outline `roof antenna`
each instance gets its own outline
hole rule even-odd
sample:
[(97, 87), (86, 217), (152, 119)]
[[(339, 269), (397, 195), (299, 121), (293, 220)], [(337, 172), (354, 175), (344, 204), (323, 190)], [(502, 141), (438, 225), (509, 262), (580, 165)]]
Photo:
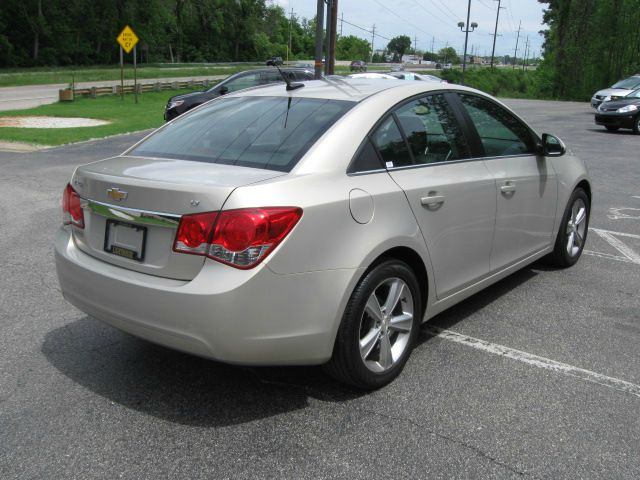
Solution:
[(287, 86), (286, 85), (286, 90), (289, 91), (297, 89), (304, 87), (304, 83), (292, 83), (287, 76), (287, 75), (282, 72), (279, 67), (274, 60), (271, 59), (266, 62), (268, 66), (275, 66), (284, 80)]

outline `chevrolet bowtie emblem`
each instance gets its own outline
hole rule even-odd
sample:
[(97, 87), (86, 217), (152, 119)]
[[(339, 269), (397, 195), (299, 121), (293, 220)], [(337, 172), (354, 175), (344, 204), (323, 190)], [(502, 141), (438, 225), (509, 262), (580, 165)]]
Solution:
[(126, 191), (122, 191), (117, 188), (108, 188), (106, 192), (108, 197), (112, 198), (113, 200), (120, 201), (127, 198), (128, 193)]

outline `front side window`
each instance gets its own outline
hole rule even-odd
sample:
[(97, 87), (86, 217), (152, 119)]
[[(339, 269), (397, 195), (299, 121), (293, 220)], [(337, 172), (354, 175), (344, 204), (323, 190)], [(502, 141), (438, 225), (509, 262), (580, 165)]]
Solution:
[(167, 125), (132, 150), (129, 155), (190, 160), (211, 163), (220, 163), (283, 171), (290, 171), (300, 158), (319, 137), (355, 104), (354, 102), (322, 99), (279, 97), (245, 97), (223, 97)]
[(459, 96), (473, 123), (482, 143), (486, 156), (490, 157), (516, 155), (531, 154), (535, 153), (535, 143), (531, 132), (528, 127), (515, 117), (508, 111), (499, 105), (481, 97), (473, 95), (460, 94)]
[(455, 117), (443, 95), (436, 94), (423, 97), (405, 105), (396, 111), (397, 118), (404, 132), (411, 149), (416, 164), (426, 164), (438, 162), (458, 160), (470, 157), (470, 149), (466, 139)]

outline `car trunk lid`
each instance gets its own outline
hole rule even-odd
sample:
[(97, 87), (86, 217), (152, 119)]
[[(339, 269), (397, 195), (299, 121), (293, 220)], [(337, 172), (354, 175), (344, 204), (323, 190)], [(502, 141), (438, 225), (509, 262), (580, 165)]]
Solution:
[(81, 197), (85, 221), (85, 229), (74, 229), (74, 237), (79, 248), (86, 253), (109, 263), (140, 272), (170, 278), (189, 280), (195, 277), (203, 265), (204, 257), (173, 252), (172, 248), (180, 217), (184, 214), (219, 211), (232, 191), (237, 187), (270, 179), (285, 174), (281, 172), (244, 167), (179, 160), (121, 156), (79, 167), (73, 176), (72, 185)]

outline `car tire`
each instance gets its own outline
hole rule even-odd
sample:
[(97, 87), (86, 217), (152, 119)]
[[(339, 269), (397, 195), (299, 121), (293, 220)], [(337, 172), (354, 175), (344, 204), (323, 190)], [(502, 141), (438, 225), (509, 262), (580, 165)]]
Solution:
[(587, 238), (590, 213), (590, 203), (589, 198), (586, 193), (582, 188), (577, 188), (572, 194), (567, 204), (560, 226), (553, 251), (548, 258), (550, 264), (560, 268), (566, 268), (575, 264), (580, 257)]
[(378, 264), (369, 270), (361, 280), (348, 301), (337, 335), (331, 360), (324, 367), (325, 371), (337, 380), (364, 390), (371, 390), (379, 388), (393, 381), (402, 371), (414, 345), (421, 321), (421, 296), (418, 282), (414, 273), (405, 263), (394, 259), (389, 259)]
[(619, 127), (611, 126), (605, 126), (605, 128), (609, 131), (610, 131), (614, 132), (619, 130)]
[(634, 123), (632, 128), (633, 132), (637, 135), (640, 134), (640, 115), (639, 115), (634, 119)]

